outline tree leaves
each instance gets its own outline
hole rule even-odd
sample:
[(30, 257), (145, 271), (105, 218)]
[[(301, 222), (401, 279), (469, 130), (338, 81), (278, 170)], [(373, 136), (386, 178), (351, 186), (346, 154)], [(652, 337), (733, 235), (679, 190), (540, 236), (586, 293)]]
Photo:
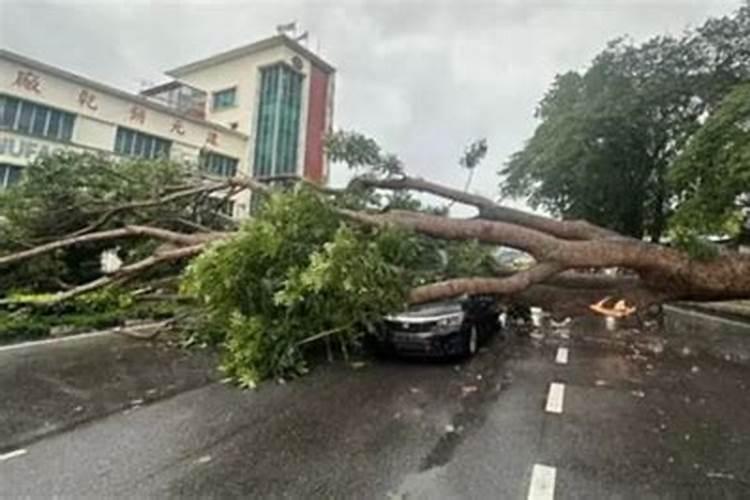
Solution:
[(222, 338), (226, 347), (223, 365), (225, 372), (248, 386), (267, 377), (286, 377), (301, 373), (306, 369), (306, 356), (312, 346), (306, 340), (325, 331), (335, 332), (320, 338), (339, 345), (343, 351), (349, 350), (363, 332), (363, 326), (403, 306), (409, 283), (379, 245), (379, 231), (356, 229), (344, 225), (326, 201), (306, 188), (293, 192), (273, 195), (258, 216), (244, 226), (236, 237), (216, 245), (195, 260), (186, 271), (182, 292), (201, 300), (206, 320), (203, 326), (217, 338)]
[(720, 235), (732, 237), (738, 235), (743, 228), (742, 224), (750, 207), (750, 83), (735, 87), (726, 97), (689, 142), (670, 172), (669, 179), (678, 196), (678, 209), (671, 222), (672, 228), (682, 232), (691, 231), (700, 235)]
[(542, 121), (521, 151), (515, 153), (501, 171), (503, 196), (526, 197), (532, 206), (566, 218), (581, 218), (631, 236), (659, 239), (673, 207), (674, 183), (668, 183), (666, 178), (674, 160), (691, 136), (730, 88), (750, 75), (750, 6), (745, 6), (732, 16), (707, 21), (704, 25), (679, 37), (659, 36), (638, 45), (624, 38), (611, 41), (585, 71), (559, 74), (537, 108), (536, 116)]

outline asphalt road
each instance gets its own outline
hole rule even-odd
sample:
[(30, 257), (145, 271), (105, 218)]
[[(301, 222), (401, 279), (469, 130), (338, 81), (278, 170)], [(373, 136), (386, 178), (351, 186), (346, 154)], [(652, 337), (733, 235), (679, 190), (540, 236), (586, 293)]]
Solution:
[(170, 347), (169, 343), (138, 340), (112, 333), (80, 336), (39, 343), (7, 346), (0, 346), (0, 455), (32, 441), (124, 409), (135, 407), (205, 385), (219, 378), (216, 369), (216, 356), (205, 350), (187, 351)]
[[(532, 339), (494, 344), (464, 365), (373, 361), (358, 370), (342, 363), (320, 367), (304, 378), (287, 384), (268, 383), (251, 392), (216, 383), (126, 409), (29, 442), (20, 452), (0, 455), (0, 493), (1, 497), (132, 498), (281, 498), (524, 499), (539, 484), (534, 465), (544, 465), (554, 472), (554, 498), (750, 498), (750, 369), (708, 359), (634, 355), (559, 339), (558, 344), (569, 347), (568, 364), (557, 364), (558, 347), (555, 342), (538, 345)], [(545, 412), (551, 382), (565, 384), (559, 413)]]

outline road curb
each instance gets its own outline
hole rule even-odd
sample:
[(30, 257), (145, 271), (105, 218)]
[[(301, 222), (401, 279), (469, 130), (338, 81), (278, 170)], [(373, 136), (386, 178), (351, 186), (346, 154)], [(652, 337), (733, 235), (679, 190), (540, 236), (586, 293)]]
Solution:
[(745, 364), (750, 362), (750, 322), (743, 321), (704, 311), (699, 311), (675, 304), (663, 305), (663, 326), (665, 338), (672, 348), (702, 352), (727, 360)]
[(86, 339), (95, 338), (116, 333), (116, 329), (107, 329), (109, 330), (91, 331), (72, 335), (46, 339), (34, 340), (11, 344), (4, 345), (0, 345), (0, 352), (6, 352), (16, 350), (25, 350), (55, 344)]

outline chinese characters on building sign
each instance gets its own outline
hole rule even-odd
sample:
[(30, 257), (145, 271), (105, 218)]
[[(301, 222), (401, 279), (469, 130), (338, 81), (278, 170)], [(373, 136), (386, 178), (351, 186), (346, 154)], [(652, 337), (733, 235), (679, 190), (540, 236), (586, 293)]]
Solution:
[(41, 81), (40, 77), (31, 71), (19, 70), (13, 85), (21, 88), (25, 90), (39, 94), (41, 93)]
[(86, 89), (82, 89), (79, 94), (78, 99), (79, 105), (87, 108), (94, 111), (98, 110), (98, 105), (96, 102), (96, 95)]
[(145, 109), (135, 105), (130, 108), (130, 116), (129, 120), (132, 122), (137, 122), (144, 125), (146, 114)]
[(185, 134), (185, 130), (182, 121), (178, 119), (179, 120), (175, 120), (172, 126), (171, 131), (176, 133), (181, 136)]

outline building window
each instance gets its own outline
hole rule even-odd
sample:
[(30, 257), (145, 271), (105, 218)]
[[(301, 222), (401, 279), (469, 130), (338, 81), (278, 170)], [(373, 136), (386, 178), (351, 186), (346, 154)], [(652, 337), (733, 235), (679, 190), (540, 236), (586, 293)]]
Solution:
[(270, 177), (296, 174), (303, 75), (284, 64), (280, 64), (261, 69), (260, 101), (259, 105), (254, 164), (254, 177)]
[(22, 176), (22, 167), (16, 165), (4, 164), (0, 164), (0, 191), (19, 182)]
[(13, 97), (0, 95), (0, 129), (7, 129), (48, 139), (67, 142), (71, 141), (75, 119), (74, 114)]
[(223, 90), (213, 93), (213, 110), (219, 110), (235, 106), (236, 102), (236, 87), (231, 88)]
[(233, 158), (216, 153), (203, 151), (200, 155), (199, 162), (201, 170), (212, 175), (227, 177), (234, 177), (237, 172), (238, 159)]
[(125, 156), (140, 157), (140, 158), (153, 159), (160, 157), (168, 158), (171, 146), (171, 141), (130, 129), (123, 127), (118, 127), (117, 129), (114, 149), (115, 153)]

